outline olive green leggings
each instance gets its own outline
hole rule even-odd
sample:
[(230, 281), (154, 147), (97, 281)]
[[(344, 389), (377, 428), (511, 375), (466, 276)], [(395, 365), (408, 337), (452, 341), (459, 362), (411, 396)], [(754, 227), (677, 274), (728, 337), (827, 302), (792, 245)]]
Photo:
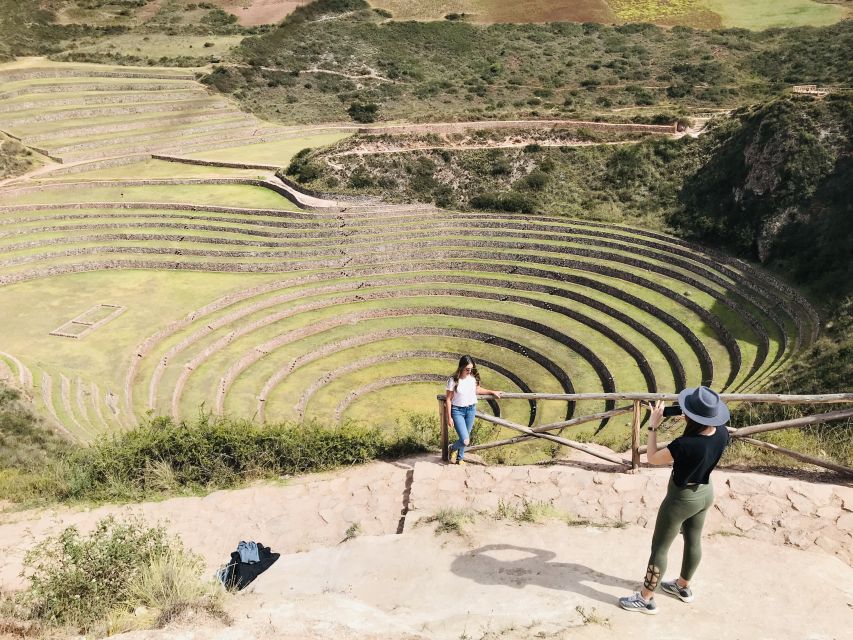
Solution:
[(712, 484), (677, 487), (670, 476), (667, 492), (659, 510), (652, 541), (652, 548), (644, 583), (645, 588), (651, 591), (656, 589), (666, 569), (669, 548), (680, 530), (683, 532), (684, 544), (683, 556), (680, 577), (690, 581), (701, 560), (701, 535), (706, 515), (714, 500)]

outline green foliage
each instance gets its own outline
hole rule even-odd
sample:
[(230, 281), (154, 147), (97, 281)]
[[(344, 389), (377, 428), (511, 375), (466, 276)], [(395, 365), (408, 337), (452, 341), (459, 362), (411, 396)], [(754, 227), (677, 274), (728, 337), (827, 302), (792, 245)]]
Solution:
[(473, 523), (476, 515), (473, 510), (465, 508), (445, 508), (432, 515), (425, 518), (422, 522), (427, 523), (436, 523), (435, 533), (453, 533), (457, 535), (464, 535), (465, 531), (465, 525)]
[(14, 140), (0, 135), (0, 178), (5, 178), (14, 177), (25, 173), (34, 166), (34, 157), (31, 150)]
[(355, 102), (350, 105), (347, 112), (354, 121), (362, 123), (371, 123), (377, 121), (379, 108), (375, 103), (363, 103)]
[(285, 25), (294, 25), (317, 20), (322, 17), (328, 15), (340, 14), (348, 12), (369, 9), (369, 4), (364, 0), (314, 0), (314, 1), (297, 7), (292, 13), (288, 15), (284, 22)]
[(364, 532), (359, 522), (354, 522), (346, 529), (343, 541), (348, 541), (360, 536), (363, 535)]
[(513, 191), (498, 193), (493, 192), (478, 194), (470, 199), (470, 206), (476, 209), (494, 210), (524, 213), (532, 213), (535, 209), (535, 202), (527, 195)]
[(395, 458), (437, 447), (438, 428), (430, 418), (414, 414), (391, 435), (380, 429), (353, 423), (330, 427), (314, 423), (261, 426), (251, 422), (202, 415), (193, 423), (175, 423), (169, 418), (156, 418), (134, 429), (103, 437), (85, 448), (75, 449), (36, 470), (0, 476), (0, 497), (12, 500), (60, 500), (125, 501), (160, 495), (203, 491), (234, 486), (249, 479), (306, 473), (362, 463), (379, 458)]
[(321, 174), (322, 170), (317, 164), (312, 162), (309, 156), (311, 149), (307, 148), (299, 151), (293, 158), (285, 171), (286, 176), (294, 177), (298, 182), (305, 184), (318, 178)]
[(112, 27), (100, 28), (79, 24), (63, 25), (55, 24), (55, 15), (48, 4), (34, 0), (0, 0), (0, 61), (9, 60), (16, 56), (44, 55), (59, 52), (67, 41), (77, 38), (107, 34), (121, 33), (126, 27)]
[(182, 547), (173, 544), (166, 548), (163, 553), (155, 554), (128, 586), (133, 601), (159, 613), (155, 626), (162, 627), (179, 613), (190, 608), (201, 609), (227, 622), (228, 617), (221, 605), (222, 590), (212, 578), (203, 578), (205, 564), (200, 556), (186, 552)]
[(47, 429), (33, 412), (30, 406), (23, 400), (19, 391), (0, 384), (0, 470), (14, 469), (19, 470), (38, 469), (70, 448), (69, 443), (53, 432)]
[(679, 197), (682, 207), (670, 217), (670, 222), (684, 234), (697, 240), (725, 246), (740, 254), (772, 265), (818, 293), (837, 299), (853, 293), (853, 201), (849, 196), (849, 186), (853, 181), (853, 95), (841, 94), (821, 101), (804, 98), (786, 98), (739, 112), (737, 118), (716, 129), (703, 143), (707, 160), (699, 170), (687, 177)]
[(774, 46), (760, 49), (747, 57), (747, 62), (753, 70), (771, 82), (792, 84), (803, 83), (839, 83), (849, 86), (853, 80), (853, 58), (850, 54), (853, 49), (853, 30), (849, 20), (822, 28), (805, 27), (794, 29), (774, 30), (762, 33), (759, 39), (772, 41)]
[(214, 34), (229, 34), (239, 32), (239, 27), (236, 27), (237, 23), (237, 16), (227, 12), (217, 7), (210, 10), (200, 20), (201, 25), (209, 29), (209, 33)]
[[(295, 14), (271, 32), (242, 41), (236, 55), (255, 67), (253, 73), (261, 79), (273, 68), (293, 70), (320, 68), (348, 75), (363, 75), (370, 70), (392, 82), (364, 81), (359, 89), (343, 89), (335, 95), (325, 95), (317, 86), (297, 86), (299, 102), (311, 107), (274, 112), (280, 96), (259, 80), (242, 99), (255, 111), (296, 122), (343, 118), (351, 102), (377, 104), (387, 119), (427, 120), (481, 118), (596, 116), (606, 109), (671, 102), (675, 109), (734, 107), (778, 94), (780, 83), (827, 81), (850, 84), (850, 65), (844, 46), (853, 36), (853, 25), (843, 22), (829, 28), (780, 30), (757, 33), (744, 30), (712, 31), (664, 29), (650, 25), (632, 31), (630, 26), (581, 25), (561, 23), (476, 25), (462, 20), (421, 21), (384, 21), (373, 11), (359, 11), (360, 4), (336, 20), (316, 20), (330, 9), (319, 2), (305, 7), (313, 13), (311, 21)], [(765, 74), (757, 57), (765, 54), (787, 66), (784, 72)], [(833, 50), (817, 63), (804, 53), (809, 47)], [(796, 64), (788, 58), (790, 50), (796, 52)]]
[(548, 182), (549, 178), (548, 174), (538, 169), (528, 174), (523, 180), (523, 186), (528, 189), (534, 191), (540, 191), (544, 189)]
[(172, 543), (167, 538), (163, 527), (149, 528), (139, 521), (121, 523), (110, 517), (100, 521), (89, 536), (82, 535), (76, 527), (68, 527), (57, 536), (46, 539), (26, 554), (25, 566), (30, 576), (30, 585), (19, 600), (31, 617), (53, 625), (70, 625), (82, 631), (88, 630), (96, 623), (104, 619), (110, 611), (123, 605), (130, 600), (133, 584), (154, 560), (166, 554)]

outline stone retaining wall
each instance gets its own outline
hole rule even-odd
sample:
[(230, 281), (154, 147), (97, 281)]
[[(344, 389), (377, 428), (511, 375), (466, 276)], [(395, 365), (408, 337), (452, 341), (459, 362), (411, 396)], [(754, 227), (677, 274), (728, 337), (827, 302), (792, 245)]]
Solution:
[[(381, 354), (353, 361), (346, 365), (329, 371), (303, 390), (294, 408), (300, 419), (304, 417), (305, 409), (310, 400), (320, 389), (336, 379), (370, 366), (408, 359), (430, 359), (451, 362), (458, 361), (462, 354), (431, 350), (405, 350)], [(531, 393), (531, 387), (515, 373), (507, 368), (488, 360), (477, 357), (478, 367), (489, 369), (505, 377), (518, 387), (522, 393)], [(536, 401), (530, 400), (531, 411), (528, 422), (528, 427), (532, 427), (534, 423), (536, 414)], [(500, 417), (500, 406), (492, 401), (491, 405), (495, 416)], [(446, 380), (446, 376), (442, 376), (442, 381)]]
[(164, 91), (185, 88), (195, 88), (199, 86), (193, 80), (182, 85), (177, 83), (168, 84), (164, 83), (129, 83), (125, 84), (115, 83), (87, 83), (35, 84), (12, 90), (0, 92), (0, 100), (6, 100), (25, 95), (33, 95), (59, 93), (66, 93), (70, 90), (74, 92), (116, 92), (139, 91)]
[[(131, 130), (137, 130), (148, 125), (161, 126), (175, 126), (199, 122), (210, 122), (211, 116), (207, 111), (201, 113), (189, 114), (165, 115), (160, 118), (154, 118), (142, 120), (129, 120), (129, 121), (79, 127), (74, 127), (73, 131), (75, 136), (96, 135), (106, 133), (116, 133)], [(54, 139), (58, 136), (56, 131), (24, 135), (24, 141), (37, 142)], [(235, 117), (246, 118), (246, 114), (235, 109), (229, 110), (217, 110), (216, 118)]]
[(108, 116), (120, 116), (144, 113), (156, 113), (171, 114), (186, 111), (203, 109), (210, 112), (214, 112), (224, 109), (232, 109), (230, 104), (223, 102), (216, 102), (207, 97), (203, 99), (182, 101), (170, 104), (154, 103), (135, 104), (118, 107), (90, 107), (32, 114), (27, 117), (6, 120), (6, 126), (18, 126), (25, 125), (35, 122), (55, 122), (61, 120), (79, 118), (90, 118)]
[(174, 79), (179, 80), (195, 80), (194, 74), (186, 73), (175, 73), (148, 71), (141, 67), (139, 71), (128, 71), (101, 70), (93, 68), (81, 69), (55, 67), (51, 68), (26, 69), (22, 70), (6, 70), (0, 71), (0, 79), (6, 82), (10, 82), (30, 79), (79, 77), (84, 78), (95, 77), (114, 78)]
[[(230, 132), (239, 131), (244, 132), (252, 129), (252, 123), (242, 119), (235, 119), (213, 124), (200, 123), (194, 126), (183, 127), (179, 130), (165, 131), (150, 131), (150, 129), (132, 129), (128, 135), (117, 135), (114, 131), (108, 139), (86, 140), (58, 146), (53, 149), (55, 153), (66, 153), (121, 144), (128, 145), (127, 151), (134, 152), (133, 144), (155, 141), (159, 141), (158, 148), (172, 143), (170, 139), (164, 141), (164, 137), (179, 135), (183, 137), (214, 132), (221, 139), (226, 131)], [(75, 138), (83, 138), (74, 130), (68, 132)], [(161, 123), (154, 123), (154, 127), (159, 127)], [(68, 138), (70, 136), (66, 135), (62, 137)]]
[(276, 177), (287, 186), (294, 190), (316, 198), (356, 203), (374, 203), (377, 199), (367, 196), (357, 196), (327, 192), (322, 192), (305, 187), (287, 177), (281, 169), (276, 173)]
[[(351, 323), (374, 319), (426, 315), (443, 315), (455, 317), (476, 318), (521, 327), (549, 338), (569, 348), (587, 362), (600, 379), (603, 390), (615, 390), (613, 378), (606, 366), (595, 353), (574, 338), (541, 323), (497, 313), (438, 306), (427, 306), (414, 308), (387, 309), (369, 312), (358, 312), (304, 329), (295, 330), (256, 346), (240, 358), (224, 375), (217, 398), (216, 410), (221, 413), (225, 395), (238, 376), (246, 369), (273, 351), (299, 337), (307, 331), (313, 333), (323, 328), (338, 326), (343, 322)], [(234, 333), (234, 337), (245, 334), (260, 326), (273, 323), (281, 319), (333, 304), (337, 305), (359, 301), (359, 296), (344, 296), (336, 299), (296, 306), (241, 327)], [(567, 418), (573, 415), (575, 402), (570, 402), (567, 412)], [(189, 365), (194, 368), (202, 361), (197, 358)], [(612, 409), (613, 402), (608, 400), (606, 406)], [(214, 352), (203, 354), (205, 359)], [(217, 349), (225, 345), (221, 341)]]
[(280, 168), (275, 165), (260, 164), (254, 163), (229, 162), (188, 158), (170, 155), (156, 154), (152, 154), (152, 158), (165, 161), (186, 164), (202, 166), (242, 169), (255, 169), (275, 171)]
[(23, 101), (6, 104), (0, 103), (0, 113), (5, 113), (32, 110), (41, 110), (47, 108), (73, 105), (80, 106), (111, 104), (135, 104), (144, 102), (143, 98), (151, 98), (151, 101), (179, 101), (187, 99), (193, 96), (207, 97), (207, 93), (202, 90), (194, 89), (180, 89), (176, 91), (168, 91), (156, 94), (152, 92), (142, 92), (138, 94), (128, 93), (117, 95), (84, 95), (73, 97), (59, 97), (42, 100)]
[[(523, 501), (546, 502), (575, 517), (602, 523), (628, 523), (652, 529), (671, 472), (667, 469), (644, 469), (637, 475), (626, 474), (604, 467), (598, 472), (567, 465), (508, 467), (468, 465), (464, 468), (419, 461), (416, 465), (408, 518), (414, 520), (443, 508), (464, 507), (494, 512), (502, 499), (519, 505)], [(785, 478), (765, 477), (718, 469), (712, 477), (717, 497), (705, 523), (704, 534), (738, 535), (771, 543), (805, 549), (820, 548), (853, 566), (853, 487), (819, 484)]]
[(340, 401), (335, 410), (334, 417), (334, 422), (340, 422), (342, 418), (343, 414), (350, 405), (364, 395), (390, 387), (414, 383), (425, 383), (427, 382), (439, 384), (446, 382), (447, 377), (439, 374), (420, 373), (422, 374), (409, 374), (376, 380), (350, 392)]

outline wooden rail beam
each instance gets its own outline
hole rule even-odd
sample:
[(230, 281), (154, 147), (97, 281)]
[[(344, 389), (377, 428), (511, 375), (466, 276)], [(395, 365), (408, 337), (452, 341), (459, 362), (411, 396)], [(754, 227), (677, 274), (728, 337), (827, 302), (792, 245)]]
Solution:
[(847, 475), (853, 476), (853, 469), (828, 461), (817, 458), (781, 447), (771, 443), (747, 437), (742, 437), (741, 440), (758, 447), (776, 452), (793, 458), (806, 463), (822, 467)]
[(586, 445), (557, 436), (546, 433), (536, 432), (529, 428), (518, 424), (477, 411), (476, 414), (477, 418), (508, 428), (515, 430), (533, 437), (540, 438), (555, 442), (562, 445), (582, 451), (588, 454), (605, 460), (612, 463), (627, 466), (631, 466), (631, 462), (605, 454), (596, 451)]
[[(633, 411), (633, 406), (626, 406), (609, 411), (591, 414), (565, 421), (543, 425), (531, 429), (532, 432), (539, 433), (551, 431), (620, 415)], [(486, 449), (518, 443), (535, 438), (535, 435), (520, 435), (512, 438), (484, 443), (482, 444), (466, 447), (466, 451), (473, 451)]]
[(640, 455), (639, 451), (640, 443), (640, 429), (642, 416), (641, 405), (641, 401), (637, 400), (634, 400), (633, 405), (632, 428), (632, 448), (631, 446), (632, 456), (631, 464), (633, 471), (639, 469), (640, 463)]
[[(579, 401), (588, 400), (627, 400), (654, 401), (658, 400), (671, 401), (677, 400), (679, 394), (671, 393), (617, 393), (585, 393), (567, 394), (545, 393), (522, 393), (506, 392), (501, 395), (501, 399), (552, 400)], [(853, 393), (821, 394), (807, 395), (765, 394), (725, 394), (720, 394), (721, 399), (727, 402), (764, 402), (772, 404), (812, 404), (853, 403)], [(494, 397), (490, 395), (481, 395), (480, 398), (484, 399)]]
[(445, 397), (440, 397), (438, 404), (438, 408), (440, 424), (440, 444), (442, 456), (442, 460), (445, 462), (449, 462), (449, 440), (446, 401)]
[(847, 418), (853, 417), (853, 409), (844, 409), (836, 411), (782, 421), (767, 423), (740, 428), (733, 431), (733, 436), (741, 438), (760, 433), (789, 428), (802, 427), (820, 423), (841, 420)]

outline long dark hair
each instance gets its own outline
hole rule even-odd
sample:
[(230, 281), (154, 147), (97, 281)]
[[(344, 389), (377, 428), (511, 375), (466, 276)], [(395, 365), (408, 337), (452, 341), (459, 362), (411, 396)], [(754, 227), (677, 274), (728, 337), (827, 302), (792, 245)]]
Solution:
[[(709, 427), (708, 425), (704, 425), (697, 422), (688, 417), (685, 416), (686, 424), (684, 431), (682, 435), (685, 436), (692, 436), (700, 434), (704, 430)], [(726, 428), (724, 424), (722, 427), (716, 427), (719, 428)]]
[(452, 376), (455, 384), (458, 384), (461, 375), (464, 369), (469, 366), (473, 367), (471, 373), (474, 377), (479, 387), (480, 385), (480, 376), (475, 361), (469, 355), (465, 355), (460, 358), (456, 372)]

